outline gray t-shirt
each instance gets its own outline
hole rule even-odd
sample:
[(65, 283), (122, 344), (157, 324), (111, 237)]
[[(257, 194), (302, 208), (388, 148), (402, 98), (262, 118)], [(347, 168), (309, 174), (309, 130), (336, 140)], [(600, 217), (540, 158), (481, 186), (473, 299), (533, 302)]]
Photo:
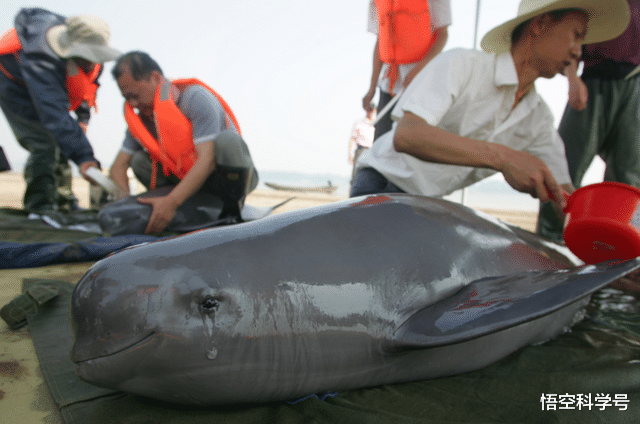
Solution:
[[(204, 87), (197, 85), (191, 85), (184, 89), (180, 94), (176, 102), (179, 109), (192, 124), (193, 140), (195, 144), (214, 140), (217, 135), (227, 129), (227, 124), (224, 109), (216, 97)], [(127, 131), (120, 151), (130, 155), (144, 148), (127, 129)], [(157, 133), (153, 121), (141, 115), (141, 120), (153, 136), (157, 139)], [(229, 119), (229, 124), (233, 130), (238, 131)]]

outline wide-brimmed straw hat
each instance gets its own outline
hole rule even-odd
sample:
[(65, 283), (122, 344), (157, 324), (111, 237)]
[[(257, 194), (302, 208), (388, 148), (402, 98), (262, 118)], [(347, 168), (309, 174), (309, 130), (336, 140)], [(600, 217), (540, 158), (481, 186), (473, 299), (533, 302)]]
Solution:
[(121, 53), (109, 45), (110, 30), (108, 24), (99, 17), (88, 15), (78, 15), (66, 19), (65, 24), (55, 26), (49, 29), (47, 33), (47, 39), (50, 46), (55, 53), (64, 58), (79, 57), (94, 63), (101, 63), (113, 60), (119, 57)]
[(576, 8), (584, 10), (589, 17), (588, 28), (584, 43), (586, 44), (604, 41), (614, 38), (624, 32), (630, 22), (630, 13), (628, 4), (626, 0), (521, 0), (518, 11), (517, 17), (498, 26), (487, 33), (483, 38), (481, 42), (482, 49), (488, 52), (501, 53), (509, 51), (511, 47), (511, 34), (517, 26), (539, 15), (556, 10)]

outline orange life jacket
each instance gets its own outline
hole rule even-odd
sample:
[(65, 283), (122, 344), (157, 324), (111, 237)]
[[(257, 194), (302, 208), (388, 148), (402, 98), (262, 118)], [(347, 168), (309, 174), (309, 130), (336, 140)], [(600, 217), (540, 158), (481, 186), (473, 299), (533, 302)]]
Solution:
[(102, 66), (97, 63), (88, 74), (86, 73), (72, 61), (67, 61), (67, 67), (66, 86), (70, 105), (69, 110), (76, 110), (85, 100), (90, 108), (94, 108), (97, 112), (96, 99), (97, 91), (98, 87), (97, 80), (101, 72)]
[(175, 86), (181, 91), (191, 85), (197, 84), (209, 90), (218, 100), (224, 108), (227, 129), (230, 129), (230, 120), (240, 134), (240, 128), (234, 115), (227, 103), (211, 88), (197, 79), (178, 79), (170, 82), (166, 81), (157, 88), (155, 95), (153, 108), (154, 118), (158, 139), (153, 137), (131, 105), (126, 101), (125, 106), (125, 118), (131, 135), (143, 145), (151, 157), (153, 164), (151, 189), (155, 188), (155, 179), (157, 162), (162, 163), (165, 176), (172, 174), (181, 179), (188, 173), (197, 159), (197, 155), (193, 141), (192, 126), (190, 122), (176, 105), (171, 87)]
[[(102, 68), (101, 64), (96, 64), (88, 74), (71, 61), (67, 61), (67, 66), (66, 87), (70, 104), (69, 111), (75, 111), (85, 100), (91, 108), (96, 108), (96, 95), (98, 86), (97, 81), (99, 75)], [(18, 58), (17, 53), (22, 47), (16, 29), (12, 28), (4, 33), (0, 38), (0, 55), (9, 54), (13, 54)], [(0, 64), (0, 71), (11, 80), (20, 82), (20, 80), (8, 72), (6, 68)]]
[(375, 0), (378, 17), (378, 42), (380, 59), (390, 65), (390, 92), (393, 93), (392, 87), (394, 86), (398, 76), (398, 65), (413, 63), (422, 59), (429, 51), (435, 38), (432, 33), (431, 23), (428, 0)]

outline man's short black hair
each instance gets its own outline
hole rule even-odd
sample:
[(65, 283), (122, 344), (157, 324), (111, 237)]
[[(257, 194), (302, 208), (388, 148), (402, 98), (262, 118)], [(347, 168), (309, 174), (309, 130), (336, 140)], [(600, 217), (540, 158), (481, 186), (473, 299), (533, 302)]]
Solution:
[(113, 77), (117, 80), (122, 75), (123, 71), (122, 66), (127, 65), (133, 79), (139, 81), (142, 79), (148, 79), (152, 72), (156, 71), (163, 75), (162, 71), (157, 62), (146, 53), (141, 51), (133, 51), (122, 55), (117, 59), (115, 65), (112, 70)]

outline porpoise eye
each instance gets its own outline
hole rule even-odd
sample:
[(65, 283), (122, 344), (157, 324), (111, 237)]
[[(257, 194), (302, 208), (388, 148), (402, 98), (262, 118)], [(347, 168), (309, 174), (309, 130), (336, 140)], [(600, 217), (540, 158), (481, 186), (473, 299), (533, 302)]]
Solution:
[(208, 313), (215, 312), (218, 308), (220, 303), (219, 300), (214, 297), (210, 296), (204, 299), (200, 304), (201, 307), (204, 313)]

